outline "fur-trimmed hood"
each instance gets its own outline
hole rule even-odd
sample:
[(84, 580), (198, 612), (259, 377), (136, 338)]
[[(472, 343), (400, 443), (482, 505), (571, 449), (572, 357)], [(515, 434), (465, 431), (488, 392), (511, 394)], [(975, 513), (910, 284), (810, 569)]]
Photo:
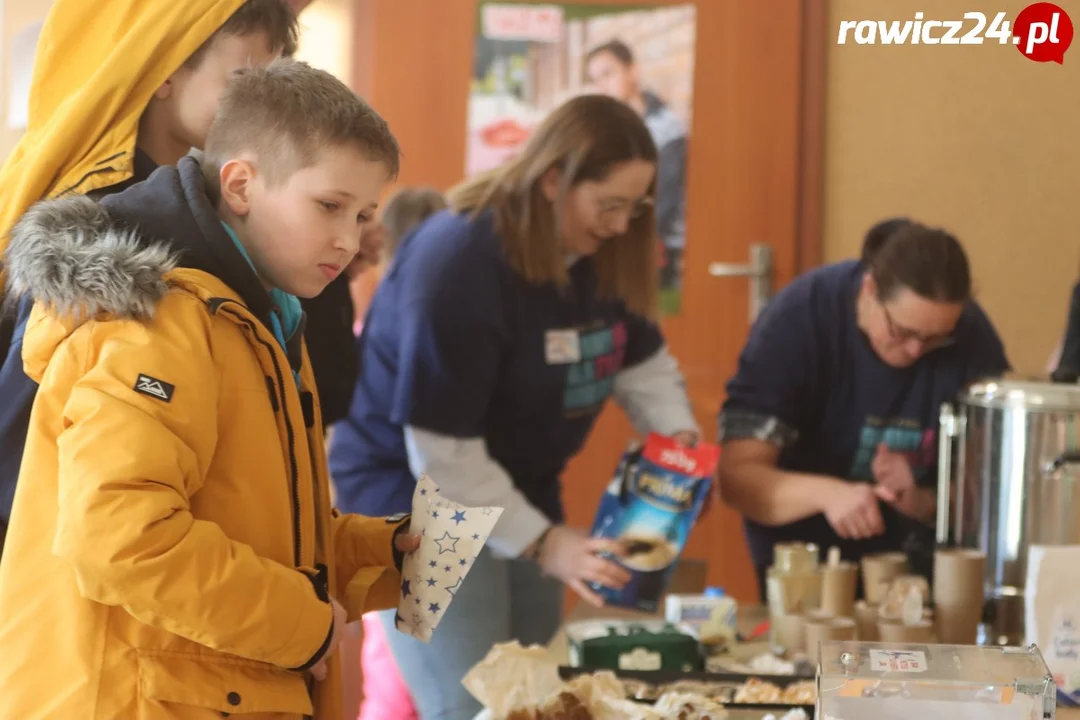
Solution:
[(211, 274), (234, 292), (266, 327), (270, 327), (271, 300), (248, 263), (227, 234), (207, 195), (200, 164), (194, 158), (183, 158), (177, 167), (159, 167), (147, 180), (97, 202), (77, 195), (36, 203), (13, 228), (4, 261), (12, 298), (30, 297), (52, 322), (29, 326), (24, 337), (24, 362), (34, 355), (36, 366), (46, 363), (60, 341), (86, 320), (104, 317), (148, 322), (153, 319), (157, 305), (169, 290), (169, 273), (182, 267)]
[(39, 203), (32, 207), (13, 228), (4, 263), (9, 275), (10, 290), (16, 297), (28, 296), (45, 307), (50, 314), (76, 322), (101, 315), (138, 320), (149, 320), (168, 287), (163, 276), (177, 266), (178, 256), (164, 243), (148, 244), (140, 240), (136, 231), (116, 224), (105, 209), (85, 196), (72, 196)]

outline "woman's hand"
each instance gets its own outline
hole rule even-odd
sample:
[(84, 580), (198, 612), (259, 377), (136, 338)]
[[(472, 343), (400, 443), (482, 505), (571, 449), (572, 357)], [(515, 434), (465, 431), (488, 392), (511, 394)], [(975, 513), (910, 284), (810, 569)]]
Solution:
[(692, 430), (685, 430), (673, 434), (671, 437), (680, 445), (684, 447), (692, 447), (696, 445), (699, 438), (697, 432)]
[(839, 536), (846, 539), (865, 539), (881, 534), (884, 530), (884, 523), (878, 502), (879, 498), (891, 502), (895, 501), (895, 496), (887, 487), (861, 482), (848, 482), (836, 479), (823, 503), (823, 512), (828, 522)]
[(925, 524), (933, 524), (936, 520), (936, 507), (937, 503), (936, 490), (926, 488), (914, 487), (906, 492), (893, 493), (883, 486), (879, 485), (876, 492), (880, 498), (902, 513)]
[[(718, 473), (710, 479), (710, 486), (709, 491), (704, 500), (698, 518), (703, 518), (709, 513), (714, 504), (720, 503), (719, 477)], [(678, 444), (684, 447), (694, 447), (700, 439), (697, 431), (691, 430), (686, 430), (675, 433), (671, 436)]]
[(624, 548), (618, 541), (601, 538), (592, 538), (577, 530), (561, 525), (551, 526), (542, 542), (537, 562), (545, 574), (557, 578), (591, 605), (602, 607), (605, 603), (600, 596), (588, 588), (588, 583), (595, 583), (620, 590), (630, 579), (630, 573), (615, 562), (599, 557), (597, 553), (608, 552), (621, 557), (624, 553)]
[(909, 461), (903, 454), (890, 450), (886, 444), (880, 443), (871, 465), (871, 470), (876, 482), (889, 490), (894, 494), (902, 495), (915, 489), (915, 481)]

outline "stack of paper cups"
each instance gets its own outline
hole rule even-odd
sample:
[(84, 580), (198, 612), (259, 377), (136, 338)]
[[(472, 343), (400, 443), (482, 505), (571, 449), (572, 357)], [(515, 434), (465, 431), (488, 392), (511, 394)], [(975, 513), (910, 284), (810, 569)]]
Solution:
[(858, 568), (854, 563), (846, 562), (837, 562), (824, 565), (821, 569), (822, 580), (821, 601), (821, 609), (836, 617), (854, 617), (854, 609), (858, 572)]
[(984, 600), (985, 554), (975, 549), (937, 549), (934, 559), (934, 580), (932, 592), (935, 608), (934, 617), (939, 642), (946, 644), (976, 644)]

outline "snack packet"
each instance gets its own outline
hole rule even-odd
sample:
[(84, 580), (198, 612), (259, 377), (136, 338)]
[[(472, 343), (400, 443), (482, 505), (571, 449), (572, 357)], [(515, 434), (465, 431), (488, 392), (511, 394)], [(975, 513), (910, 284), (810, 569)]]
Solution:
[(643, 447), (630, 450), (624, 454), (598, 508), (592, 531), (593, 536), (620, 540), (625, 548), (624, 556), (611, 558), (630, 571), (633, 578), (621, 591), (591, 583), (591, 588), (610, 605), (655, 612), (710, 489), (719, 458), (719, 446), (700, 442), (694, 447), (683, 447), (671, 438), (651, 432)]

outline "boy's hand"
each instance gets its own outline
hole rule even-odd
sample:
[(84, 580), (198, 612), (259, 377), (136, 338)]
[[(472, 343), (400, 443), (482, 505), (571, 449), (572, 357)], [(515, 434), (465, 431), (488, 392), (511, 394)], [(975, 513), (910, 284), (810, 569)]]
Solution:
[(403, 570), (405, 555), (418, 549), (421, 543), (420, 535), (410, 532), (411, 520), (408, 520), (400, 525), (396, 530), (392, 539), (392, 545), (394, 564), (399, 573)]
[(347, 620), (347, 614), (345, 610), (336, 599), (330, 598), (333, 610), (333, 627), (331, 641), (326, 652), (316, 665), (312, 666), (311, 673), (316, 680), (321, 681), (326, 679), (328, 672), (328, 661), (344, 637)]
[(395, 549), (402, 553), (408, 553), (419, 549), (421, 543), (421, 539), (420, 535), (411, 533), (400, 533), (394, 537), (394, 545)]

